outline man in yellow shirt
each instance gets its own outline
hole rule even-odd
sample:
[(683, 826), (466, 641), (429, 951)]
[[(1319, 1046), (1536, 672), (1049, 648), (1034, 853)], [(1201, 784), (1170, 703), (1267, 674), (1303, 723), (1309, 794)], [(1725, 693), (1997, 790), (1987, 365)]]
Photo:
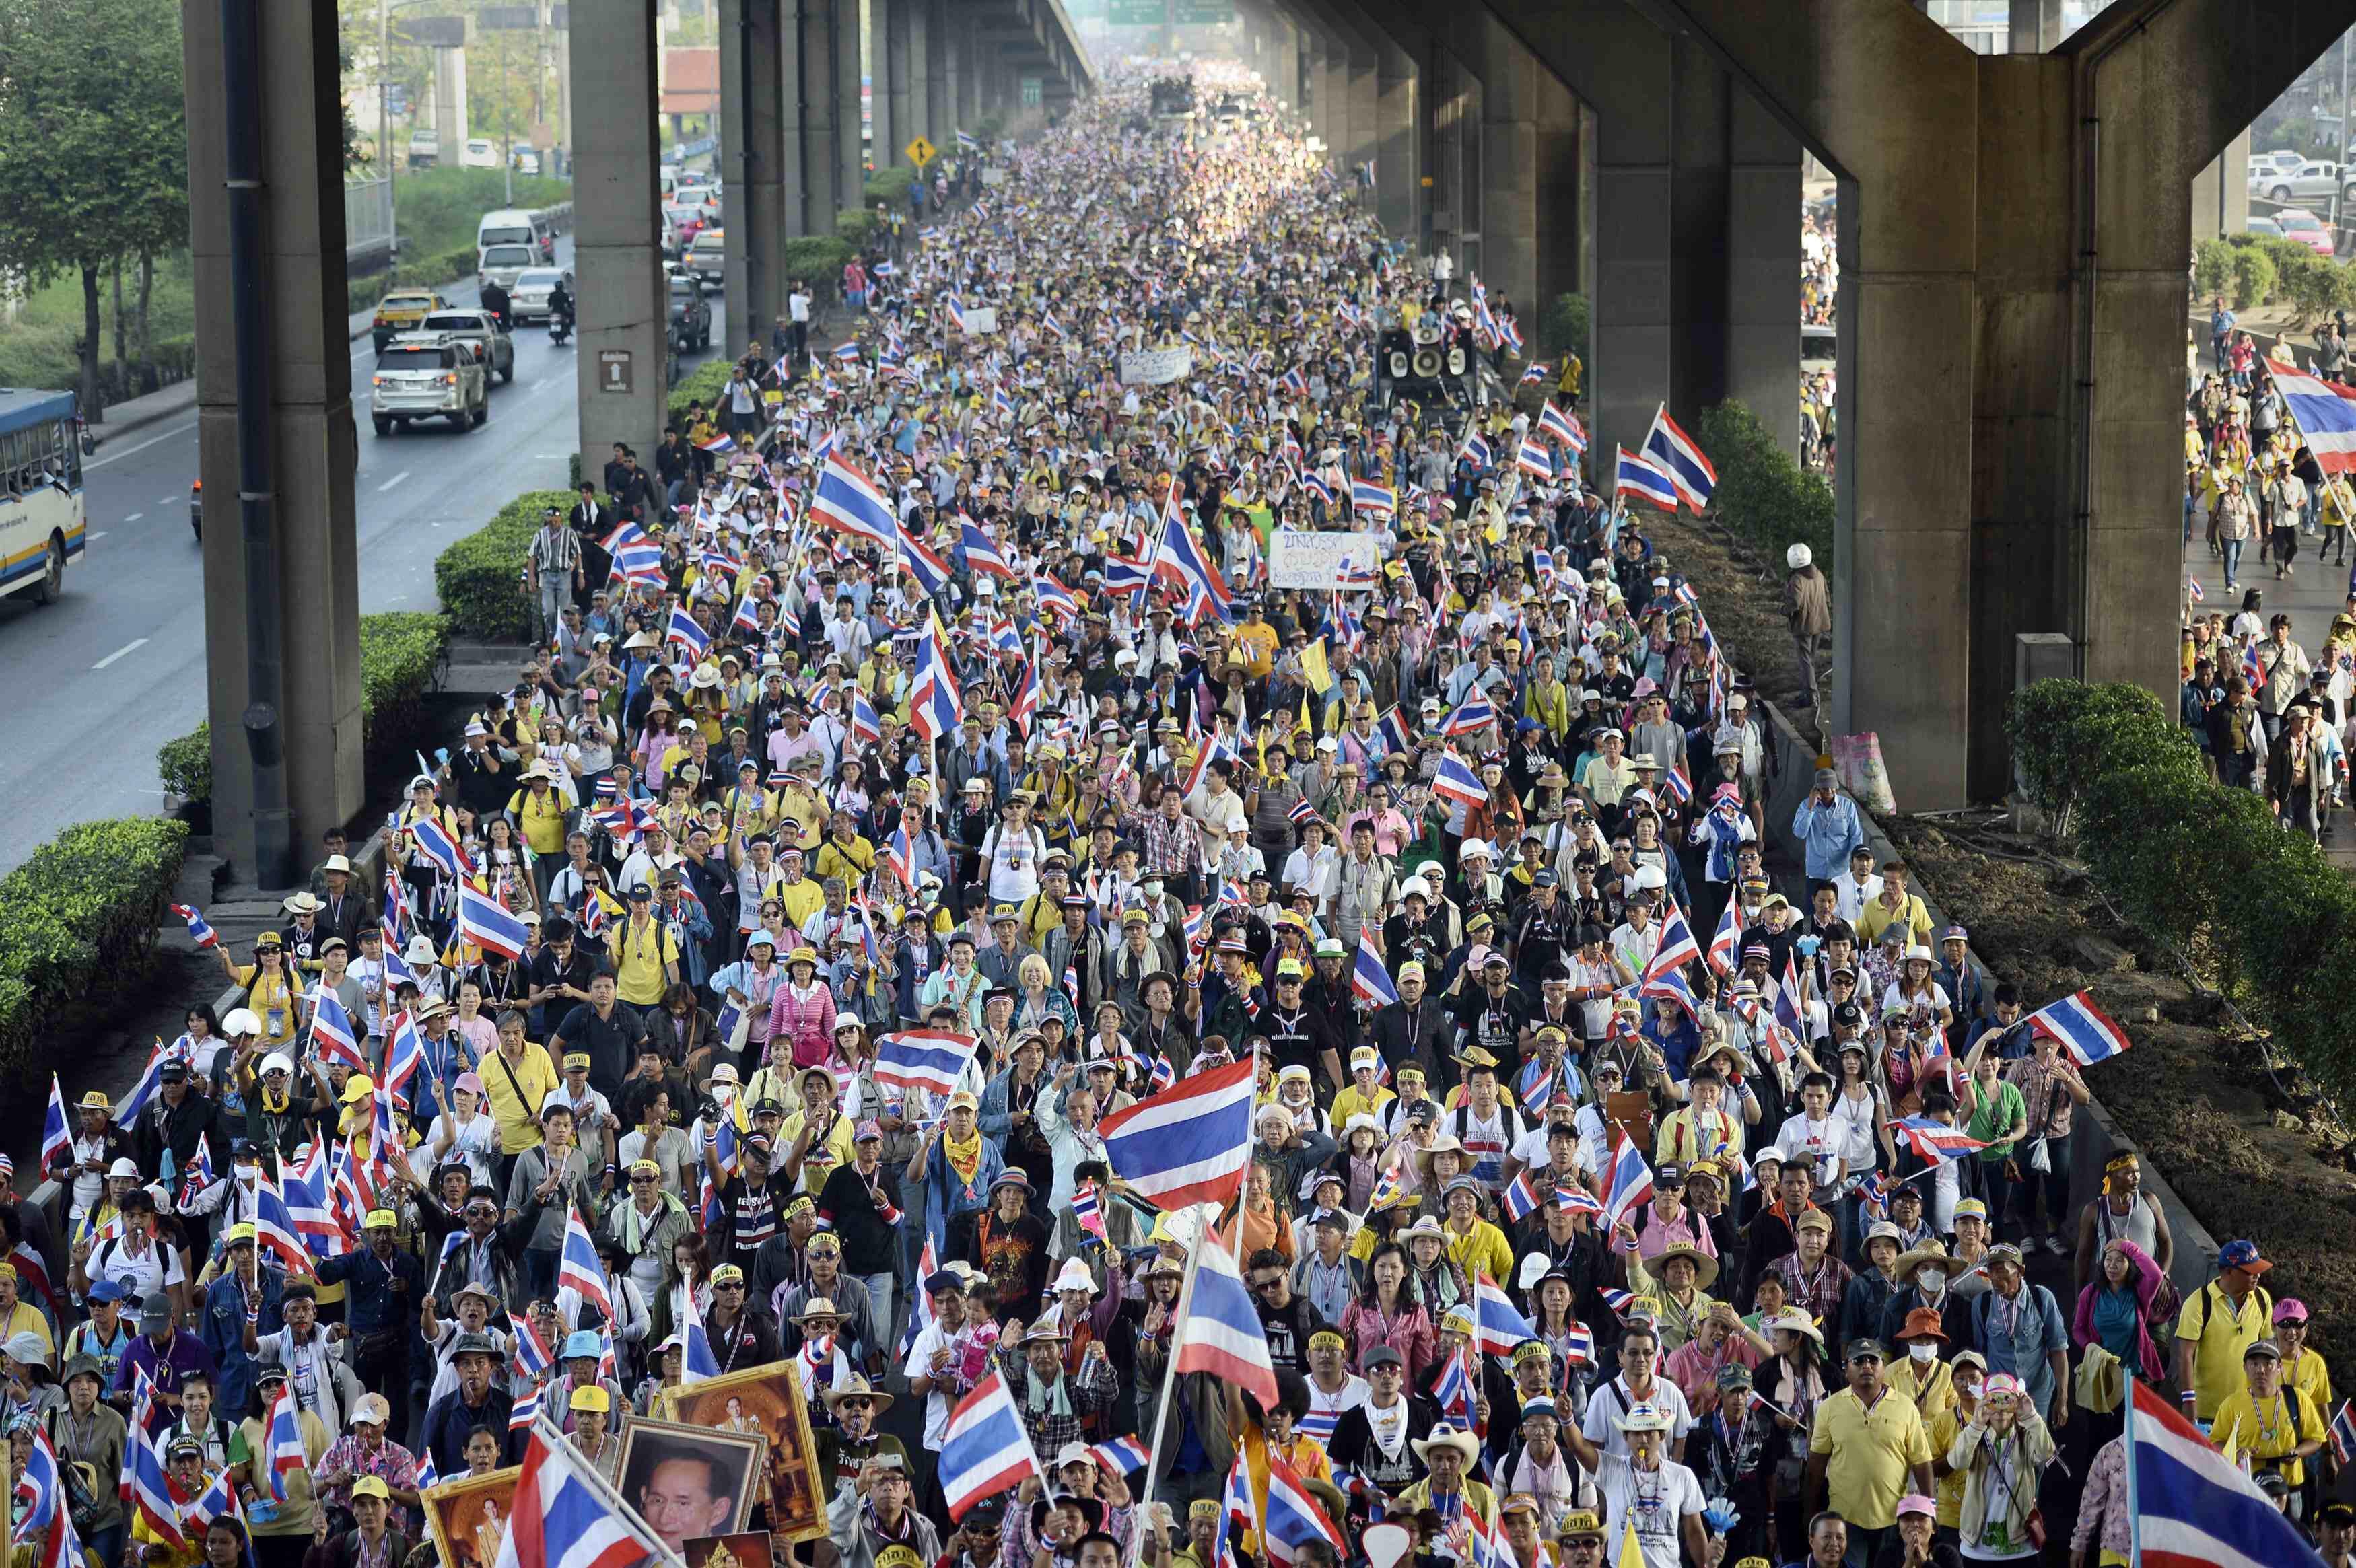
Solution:
[(1353, 1049), (1350, 1060), (1353, 1082), (1337, 1094), (1331, 1111), (1331, 1124), (1343, 1131), (1342, 1136), (1346, 1144), (1350, 1118), (1362, 1115), (1378, 1121), (1381, 1108), (1398, 1097), (1392, 1090), (1376, 1082), (1384, 1061), (1378, 1047), (1364, 1045)]
[(535, 856), (546, 859), (562, 859), (564, 849), (568, 807), (565, 798), (552, 787), (552, 777), (545, 763), (536, 762), (522, 773), (523, 786), (509, 799), (509, 809), (520, 825), (520, 833)]
[(1927, 1421), (1938, 1478), (1936, 1523), (1950, 1530), (1959, 1530), (1966, 1473), (1945, 1466), (1944, 1459), (1958, 1434), (1980, 1413), (1980, 1397), (1987, 1373), (1985, 1360), (1976, 1349), (1959, 1351), (1947, 1367), (1954, 1399)]
[(822, 887), (804, 875), (806, 855), (789, 833), (782, 834), (778, 845), (779, 882), (774, 891), (792, 924), (798, 930), (825, 902)]
[[(500, 1026), (498, 1048), (484, 1058), (477, 1072), (486, 1104), (500, 1133), (502, 1154), (511, 1157), (538, 1146), (541, 1140), (539, 1111), (547, 1097), (559, 1087), (560, 1076), (544, 1046), (528, 1041), (520, 1018)], [(611, 976), (599, 976), (609, 984)]]
[(2320, 1451), (2327, 1438), (2326, 1414), (2299, 1391), (2283, 1386), (2280, 1349), (2273, 1339), (2264, 1337), (2252, 1342), (2244, 1352), (2244, 1385), (2221, 1401), (2211, 1428), (2211, 1440), (2226, 1452), (2247, 1455), (2256, 1474), (2275, 1470), (2294, 1491), (2304, 1483), (2304, 1460)]
[(1933, 926), (1922, 899), (1907, 891), (1908, 867), (1894, 859), (1879, 868), (1884, 885), (1879, 894), (1864, 901), (1856, 925), (1861, 950), (1879, 941), (1883, 928), (1893, 923), (1902, 924), (1909, 932), (1908, 944), (1930, 945)]
[(1932, 1493), (1932, 1450), (1926, 1425), (1914, 1402), (1892, 1389), (1883, 1378), (1887, 1351), (1879, 1340), (1859, 1339), (1847, 1348), (1848, 1387), (1823, 1401), (1816, 1410), (1811, 1434), (1806, 1484), (1810, 1514), (1828, 1507), (1847, 1521), (1851, 1561), (1872, 1563), (1895, 1535), (1896, 1509), (1904, 1495)]
[(2251, 1241), (2237, 1238), (2220, 1250), (2218, 1275), (2185, 1302), (2177, 1322), (2178, 1383), (2195, 1420), (2212, 1421), (2225, 1397), (2244, 1386), (2242, 1358), (2251, 1345), (2268, 1332), (2273, 1307), (2271, 1295), (2257, 1285), (2257, 1276), (2271, 1267)]
[(641, 881), (628, 891), (628, 916), (608, 937), (609, 950), (615, 965), (617, 992), (621, 1000), (641, 1010), (659, 1004), (667, 988), (679, 979), (679, 954), (670, 928), (654, 915), (652, 888)]

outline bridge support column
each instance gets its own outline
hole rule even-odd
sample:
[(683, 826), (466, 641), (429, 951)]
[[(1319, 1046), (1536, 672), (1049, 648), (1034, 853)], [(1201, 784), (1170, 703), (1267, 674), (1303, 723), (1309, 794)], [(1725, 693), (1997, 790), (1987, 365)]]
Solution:
[(731, 208), (725, 227), (725, 329), (735, 348), (753, 337), (761, 337), (783, 309), (786, 283), (777, 274), (779, 252), (787, 233), (785, 101), (782, 80), (781, 0), (722, 0), (719, 12), (720, 88), (722, 102), (721, 148)]
[(659, 190), (654, 12), (635, 0), (573, 0), (572, 25), (599, 46), (573, 51), (574, 101), (599, 106), (576, 123), (574, 265), (578, 279), (577, 372), (581, 473), (600, 476), (615, 443), (626, 443), (647, 463), (660, 437), (667, 409), (668, 295), (658, 241)]
[(933, 96), (934, 53), (932, 22), (933, 0), (907, 0), (905, 56), (910, 135), (921, 134), (938, 146), (945, 137), (934, 111)]
[(444, 166), (459, 166), (469, 133), (469, 106), (466, 50), (462, 47), (435, 47), (433, 50), (434, 109), (438, 162)]
[(834, 79), (832, 89), (837, 128), (837, 208), (856, 210), (863, 206), (864, 172), (862, 80), (863, 69), (862, 0), (833, 0)]
[(798, 56), (801, 133), (801, 235), (825, 236), (833, 234), (839, 208), (840, 139), (843, 134), (835, 87), (835, 0), (798, 0), (800, 17)]
[(919, 52), (924, 63), (926, 136), (947, 153), (954, 153), (954, 131), (956, 127), (955, 92), (953, 70), (954, 43), (951, 37), (948, 0), (926, 0), (922, 13), (923, 38)]
[(1327, 104), (1323, 97), (1324, 75), (1324, 47), (1323, 37), (1305, 23), (1296, 22), (1298, 73), (1301, 82), (1301, 99), (1309, 133), (1330, 146), (1331, 140)]
[(249, 680), (250, 606), (255, 592), (241, 526), (237, 348), (226, 171), (227, 103), (221, 6), (191, 0), (182, 9), (197, 328), (199, 475), (217, 504), (202, 546), (215, 833), (241, 881), (258, 876), (253, 770), (241, 720), (250, 703), (275, 706), (298, 882), (309, 847), (327, 827), (347, 823), (363, 805), (354, 483), (357, 457), (348, 336), (337, 47), (334, 13), (295, 0), (263, 0), (260, 9), (262, 183), (259, 289), (268, 316), (263, 354), (271, 398), (264, 420), (277, 610), (267, 630), (281, 652), (275, 688), (260, 690)]
[(1420, 178), (1419, 121), (1420, 113), (1419, 69), (1416, 59), (1397, 41), (1386, 41), (1380, 48), (1376, 70), (1377, 148), (1376, 189), (1379, 221), (1393, 239), (1413, 240), (1419, 235), (1423, 203)]
[(954, 126), (970, 131), (978, 127), (982, 115), (980, 106), (980, 48), (969, 25), (957, 25), (950, 35), (952, 41), (952, 88)]
[[(905, 7), (912, 0), (866, 0), (866, 42), (865, 63), (873, 133), (869, 160), (877, 173), (892, 165), (898, 145), (907, 140), (909, 133), (902, 127), (905, 117)], [(895, 29), (900, 33), (902, 82), (899, 100), (894, 100), (893, 83), (892, 35)]]
[(2001, 796), (2011, 775), (2003, 727), (2018, 633), (2062, 631), (2073, 638), (2087, 678), (2133, 681), (2168, 700), (2176, 688), (2185, 322), (2184, 259), (2193, 177), (2345, 27), (2345, 7), (2305, 5), (2256, 15), (2233, 0), (2145, 0), (2112, 7), (2052, 53), (1976, 56), (1915, 10), (1862, 0), (1790, 0), (1768, 25), (1746, 0), (1663, 0), (1663, 4), (1841, 176), (1841, 435), (1835, 574), (1836, 672), (1831, 731), (1877, 731), (1896, 798), (1905, 809), (1939, 809)]

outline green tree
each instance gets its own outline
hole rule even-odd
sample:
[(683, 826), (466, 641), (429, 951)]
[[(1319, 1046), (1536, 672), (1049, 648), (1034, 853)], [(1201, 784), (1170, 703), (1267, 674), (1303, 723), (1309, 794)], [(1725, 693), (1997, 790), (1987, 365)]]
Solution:
[(97, 408), (101, 344), (100, 282), (113, 259), (185, 244), (187, 233), (187, 133), (182, 107), (180, 12), (172, 0), (0, 0), (0, 266), (21, 272), (37, 289), (68, 272), (80, 273), (85, 320), (79, 349), (84, 407)]

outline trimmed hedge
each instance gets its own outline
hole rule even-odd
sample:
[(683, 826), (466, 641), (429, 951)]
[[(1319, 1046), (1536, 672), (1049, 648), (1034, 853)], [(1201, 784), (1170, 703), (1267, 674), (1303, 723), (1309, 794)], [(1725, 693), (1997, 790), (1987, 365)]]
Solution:
[(39, 1074), (53, 1070), (60, 1045), (51, 1036), (71, 1001), (122, 978), (151, 945), (182, 866), (187, 826), (169, 818), (131, 818), (86, 823), (66, 829), (0, 881), (0, 1085), (36, 1092)]
[[(379, 755), (401, 755), (418, 748), (427, 737), (426, 695), (432, 690), (449, 636), (449, 622), (441, 614), (410, 612), (365, 615), (359, 622), (364, 747), (371, 761)], [(209, 801), (212, 784), (209, 720), (159, 748), (156, 765), (165, 788), (186, 802)]]
[(2356, 883), (2331, 864), (2308, 836), (2281, 829), (2261, 795), (2210, 782), (2196, 744), (2158, 699), (2136, 687), (2049, 679), (2016, 696), (2007, 723), (2025, 791), (2045, 810), (2135, 924), (2184, 948), (2197, 947), (2238, 1006), (2272, 1034), (2276, 1047), (2337, 1097), (2356, 1095), (2356, 1042), (2349, 1031), (2339, 962), (2356, 941)]
[(1712, 505), (1721, 519), (1779, 568), (1791, 543), (1805, 542), (1815, 554), (1816, 564), (1829, 575), (1833, 560), (1835, 503), (1832, 490), (1821, 476), (1803, 471), (1752, 412), (1739, 401), (1730, 400), (1704, 410), (1696, 436), (1719, 473)]
[(498, 511), (485, 527), (457, 539), (437, 556), (434, 569), (437, 591), (451, 631), (492, 641), (522, 642), (530, 637), (531, 609), (520, 585), (526, 555), (546, 508), (566, 509), (575, 502), (575, 494), (559, 489), (525, 492)]
[(712, 407), (728, 384), (734, 362), (723, 355), (705, 360), (686, 374), (669, 394), (668, 419), (684, 425), (690, 401), (699, 400), (708, 409)]
[(839, 211), (835, 226), (835, 235), (854, 249), (863, 249), (873, 240), (879, 227), (874, 213), (862, 208), (846, 208)]
[(372, 309), (385, 294), (396, 289), (441, 287), (470, 279), (476, 272), (477, 255), (472, 245), (353, 281), (348, 285), (348, 314)]
[(780, 272), (787, 278), (800, 279), (822, 289), (830, 283), (839, 282), (843, 268), (851, 260), (854, 251), (849, 242), (834, 236), (806, 236), (787, 240), (780, 253)]
[(870, 205), (879, 202), (896, 204), (905, 203), (917, 174), (912, 165), (901, 165), (880, 171), (865, 178), (862, 189), (864, 199)]

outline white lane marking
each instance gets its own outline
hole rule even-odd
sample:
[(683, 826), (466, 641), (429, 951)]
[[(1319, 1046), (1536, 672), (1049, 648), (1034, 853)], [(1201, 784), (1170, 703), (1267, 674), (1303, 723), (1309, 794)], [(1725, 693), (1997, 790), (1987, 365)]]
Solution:
[(135, 512), (125, 516), (123, 519), (126, 524), (139, 520), (145, 516), (144, 512)]
[(141, 637), (109, 655), (91, 667), (92, 670), (102, 670), (138, 648), (146, 645), (150, 639), (146, 637)]
[(100, 530), (88, 534), (87, 539), (89, 542), (94, 542), (107, 537), (107, 530)]
[(402, 483), (411, 476), (412, 471), (404, 470), (376, 487), (379, 493), (387, 492)]
[(160, 506), (167, 506), (180, 503), (183, 498), (176, 494), (161, 497), (156, 504)]
[(545, 389), (555, 383), (560, 378), (552, 376), (541, 379), (533, 383), (528, 390), (527, 395), (534, 395)]
[(83, 467), (85, 472), (101, 467), (168, 440), (193, 432), (197, 426), (193, 421), (187, 425), (93, 461), (85, 462)]

